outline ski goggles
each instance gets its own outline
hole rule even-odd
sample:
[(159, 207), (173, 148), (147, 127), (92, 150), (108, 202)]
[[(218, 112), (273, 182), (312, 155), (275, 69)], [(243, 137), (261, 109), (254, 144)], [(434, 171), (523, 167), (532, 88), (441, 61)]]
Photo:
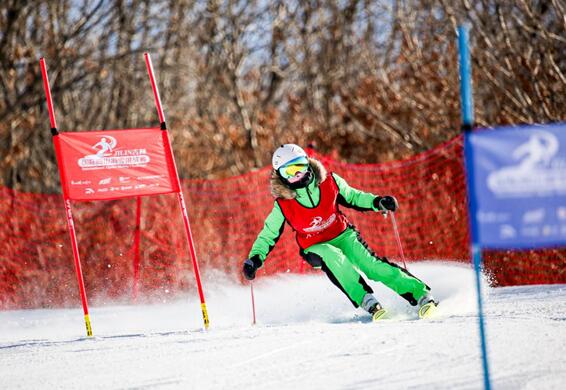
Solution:
[(283, 166), (279, 168), (278, 172), (283, 178), (288, 179), (295, 177), (296, 174), (300, 172), (306, 172), (309, 166), (308, 159), (304, 157), (300, 157), (291, 161)]

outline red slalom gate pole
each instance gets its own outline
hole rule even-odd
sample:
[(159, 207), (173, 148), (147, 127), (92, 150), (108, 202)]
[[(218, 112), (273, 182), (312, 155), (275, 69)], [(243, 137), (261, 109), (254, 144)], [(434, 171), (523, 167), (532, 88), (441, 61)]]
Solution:
[(50, 120), (51, 130), (52, 132), (55, 131), (54, 135), (58, 133), (56, 121), (53, 107), (52, 98), (45, 62), (44, 58), (40, 58), (40, 65), (43, 81), (44, 88), (46, 96), (47, 103)]
[(196, 253), (193, 240), (187, 211), (182, 191), (183, 190), (179, 190), (178, 194), (178, 198), (180, 206), (182, 211), (184, 226), (188, 241), (191, 258), (196, 281), (200, 300), (201, 304), (201, 308), (205, 330), (209, 328), (209, 319), (205, 300), (201, 281), (199, 268), (198, 263), (196, 257)]
[(133, 272), (134, 270), (133, 280), (132, 297), (133, 301), (136, 301), (138, 296), (139, 279), (140, 259), (140, 252), (141, 230), (141, 198), (139, 195), (136, 199), (136, 223), (134, 241), (134, 251)]
[(165, 119), (157, 84), (155, 80), (151, 59), (149, 53), (144, 53), (144, 56), (153, 92), (156, 106), (158, 112), (159, 120), (163, 130), (166, 130), (162, 127), (165, 127)]
[(398, 248), (400, 253), (404, 268), (407, 269), (405, 259), (405, 257), (398, 229), (395, 217), (395, 213), (393, 212), (388, 212), (391, 216), (392, 223), (397, 243)]
[[(91, 337), (93, 336), (88, 307), (88, 303), (84, 283), (75, 229), (70, 200), (67, 196), (65, 186), (62, 184), (66, 219), (71, 241), (75, 268), (84, 315), (87, 336)], [(61, 177), (63, 177), (62, 173), (65, 168), (61, 163), (61, 154), (57, 126), (54, 113), (49, 81), (44, 58), (40, 58), (40, 65), (46, 97), (50, 120), (51, 129)]]
[(152, 63), (149, 53), (144, 53), (145, 61), (152, 87), (156, 106), (164, 139), (164, 144), (168, 147), (167, 151), (170, 155), (173, 167), (171, 167), (177, 182), (178, 190), (177, 195), (182, 214), (184, 225), (194, 272), (198, 290), (205, 329), (209, 329), (209, 319), (201, 281), (199, 268), (196, 255), (188, 214), (175, 162), (171, 145), (167, 133), (167, 129), (157, 84), (155, 80)]
[(77, 241), (72, 213), (70, 199), (64, 199), (67, 223), (71, 239), (74, 261), (75, 267), (83, 309), (87, 336), (93, 336), (91, 324), (89, 315), (87, 298), (84, 283)]

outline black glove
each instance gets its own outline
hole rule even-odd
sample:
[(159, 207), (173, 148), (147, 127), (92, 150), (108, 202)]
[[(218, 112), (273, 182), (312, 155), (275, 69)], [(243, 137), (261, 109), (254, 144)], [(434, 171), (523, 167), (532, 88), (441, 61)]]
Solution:
[(256, 255), (249, 259), (246, 259), (243, 264), (243, 273), (246, 279), (249, 280), (253, 280), (255, 277), (256, 271), (261, 267), (262, 263), (258, 256)]
[(394, 212), (399, 208), (398, 203), (395, 197), (391, 196), (386, 196), (382, 197), (376, 196), (378, 197), (374, 198), (373, 203), (374, 207), (381, 211), (387, 212), (388, 211)]

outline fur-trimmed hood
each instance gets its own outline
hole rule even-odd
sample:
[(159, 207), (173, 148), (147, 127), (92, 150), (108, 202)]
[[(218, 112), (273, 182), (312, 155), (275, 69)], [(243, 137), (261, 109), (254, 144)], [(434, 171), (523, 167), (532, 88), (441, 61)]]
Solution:
[[(272, 195), (276, 198), (289, 199), (294, 199), (297, 195), (296, 191), (288, 187), (279, 176), (275, 170), (272, 170), (270, 182), (271, 186), (271, 191)], [(316, 186), (319, 186), (327, 177), (327, 171), (323, 164), (317, 160), (309, 157), (308, 160), (311, 167), (314, 173), (314, 178)]]

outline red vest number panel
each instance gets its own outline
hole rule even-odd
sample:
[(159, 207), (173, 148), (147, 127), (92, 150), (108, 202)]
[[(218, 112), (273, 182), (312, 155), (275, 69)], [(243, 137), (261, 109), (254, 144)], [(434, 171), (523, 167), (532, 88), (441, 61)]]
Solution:
[(288, 222), (296, 232), (297, 240), (301, 248), (305, 249), (317, 243), (328, 241), (336, 237), (346, 229), (348, 225), (347, 219), (338, 209), (338, 204), (337, 200), (339, 192), (338, 186), (330, 173), (326, 179), (319, 185), (320, 195), (319, 205), (311, 209), (302, 205), (296, 199), (276, 199), (285, 217)]

